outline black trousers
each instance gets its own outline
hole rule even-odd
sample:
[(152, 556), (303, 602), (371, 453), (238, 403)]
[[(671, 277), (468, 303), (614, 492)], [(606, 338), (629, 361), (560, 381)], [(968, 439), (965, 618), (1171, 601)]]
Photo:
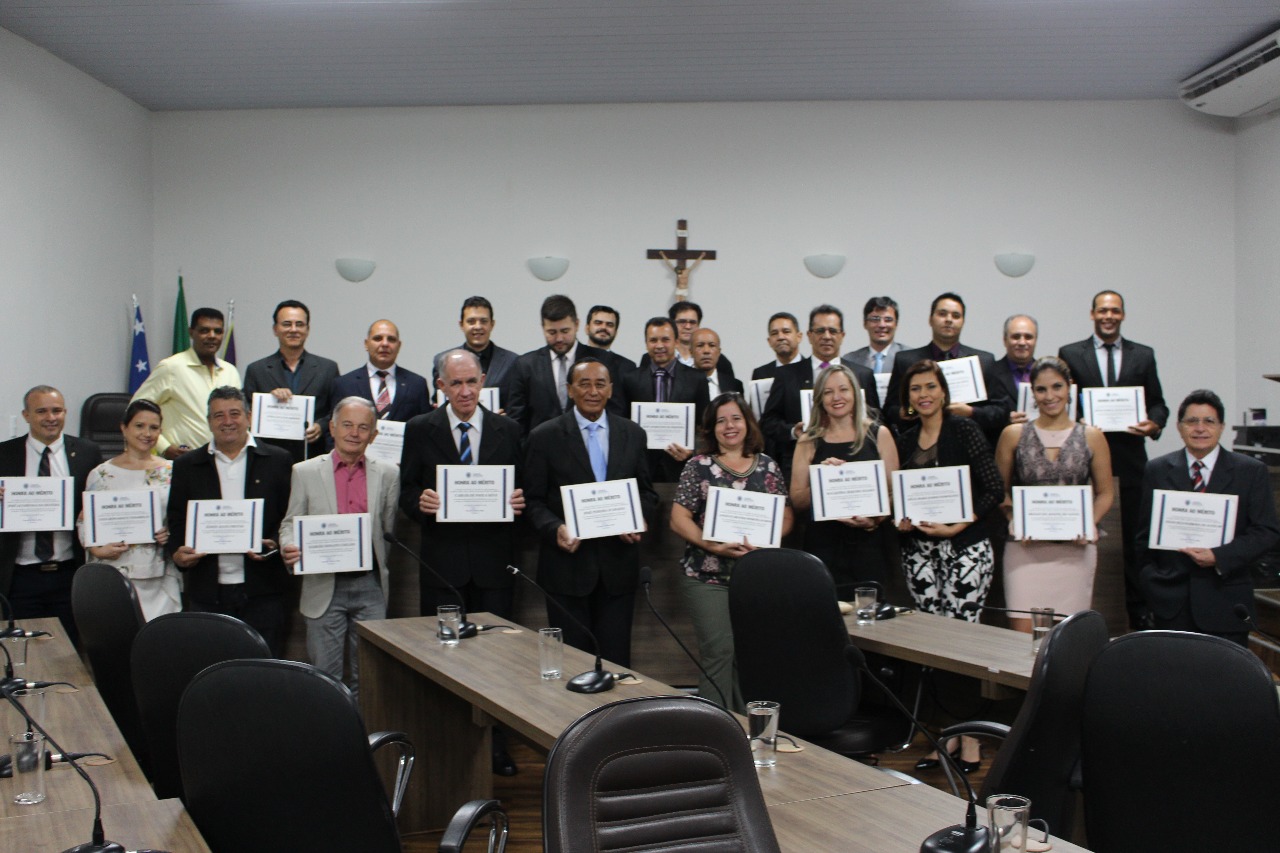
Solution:
[(232, 616), (241, 620), (259, 632), (270, 648), (272, 655), (278, 658), (284, 658), (285, 610), (284, 594), (266, 594), (250, 596), (246, 593), (244, 584), (218, 584), (216, 601), (206, 601), (193, 598), (189, 600), (189, 610), (196, 612), (211, 612)]
[(1140, 567), (1138, 563), (1136, 538), (1139, 530), (1142, 499), (1141, 477), (1136, 477), (1132, 483), (1121, 477), (1119, 484), (1122, 545), (1123, 549), (1126, 609), (1129, 615), (1130, 627), (1136, 629), (1143, 627), (1138, 623), (1148, 611), (1140, 580)]
[(56, 571), (45, 571), (37, 566), (15, 565), (8, 597), (16, 619), (56, 617), (62, 622), (68, 638), (78, 648), (78, 632), (75, 622), (71, 602), (71, 591), (77, 564), (72, 560), (59, 563)]

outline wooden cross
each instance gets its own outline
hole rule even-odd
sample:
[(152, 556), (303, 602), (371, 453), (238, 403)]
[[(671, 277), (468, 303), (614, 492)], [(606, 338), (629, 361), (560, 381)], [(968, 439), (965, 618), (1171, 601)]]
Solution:
[[(689, 295), (689, 275), (703, 260), (716, 260), (716, 250), (690, 250), (687, 246), (688, 229), (687, 220), (681, 219), (677, 221), (677, 247), (673, 249), (647, 249), (646, 259), (661, 260), (677, 275), (676, 301), (684, 301)], [(692, 267), (686, 263), (693, 260)]]

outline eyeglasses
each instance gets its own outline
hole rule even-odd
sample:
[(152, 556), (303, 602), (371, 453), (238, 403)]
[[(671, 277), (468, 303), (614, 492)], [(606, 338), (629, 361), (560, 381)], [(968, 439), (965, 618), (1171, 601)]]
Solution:
[(816, 327), (814, 328), (810, 328), (809, 333), (820, 336), (829, 335), (834, 336), (842, 334), (842, 329), (831, 327)]
[(1212, 428), (1221, 425), (1222, 422), (1213, 417), (1202, 418), (1194, 417), (1181, 419), (1180, 423), (1189, 427), (1196, 427), (1202, 425)]
[(695, 319), (679, 319), (674, 321), (677, 325), (686, 326), (697, 326), (699, 323), (699, 321)]
[(870, 315), (865, 318), (865, 323), (878, 324), (882, 323), (891, 324), (896, 322), (896, 317), (889, 315), (882, 316), (876, 315)]

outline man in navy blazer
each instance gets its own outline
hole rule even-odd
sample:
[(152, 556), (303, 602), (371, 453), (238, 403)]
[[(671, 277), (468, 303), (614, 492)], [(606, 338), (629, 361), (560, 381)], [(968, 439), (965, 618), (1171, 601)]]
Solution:
[[(1247, 647), (1248, 627), (1234, 611), (1241, 604), (1254, 616), (1254, 597), (1250, 565), (1280, 541), (1280, 530), (1267, 466), (1254, 459), (1228, 450), (1219, 444), (1224, 429), (1225, 409), (1217, 394), (1204, 389), (1191, 392), (1178, 406), (1178, 431), (1186, 447), (1147, 462), (1142, 487), (1141, 513), (1135, 545), (1139, 558), (1140, 578), (1156, 628), (1193, 631), (1221, 636)], [(1153, 495), (1154, 489), (1236, 495), (1239, 499), (1233, 541), (1214, 548), (1183, 548), (1176, 551), (1148, 548)]]
[[(471, 296), (464, 300), (461, 310), (459, 326), (464, 335), (464, 343), (458, 348), (472, 351), (479, 359), (485, 387), (495, 387), (499, 389), (499, 408), (505, 408), (508, 403), (511, 382), (514, 378), (514, 367), (519, 355), (492, 343), (491, 336), (496, 323), (491, 302), (483, 296)], [(437, 365), (441, 356), (451, 350), (445, 350), (433, 357), (432, 388), (438, 388), (439, 375)]]
[[(624, 395), (628, 403), (646, 403), (658, 401), (656, 386), (660, 370), (665, 384), (663, 401), (673, 403), (694, 403), (695, 444), (697, 430), (710, 399), (706, 376), (695, 368), (684, 365), (677, 360), (677, 335), (674, 325), (667, 317), (657, 316), (647, 321), (644, 332), (646, 343), (646, 360), (626, 378), (623, 385)], [(647, 450), (650, 475), (653, 482), (670, 483), (678, 481), (685, 462), (697, 449), (673, 443), (665, 449)]]
[[(1107, 290), (1095, 294), (1090, 313), (1095, 332), (1090, 338), (1061, 347), (1058, 354), (1067, 364), (1080, 389), (1108, 386), (1144, 388), (1146, 418), (1123, 432), (1105, 432), (1111, 454), (1113, 474), (1119, 479), (1121, 518), (1125, 565), (1126, 601), (1131, 629), (1150, 627), (1150, 614), (1144, 600), (1135, 545), (1139, 524), (1147, 520), (1140, 515), (1141, 484), (1147, 459), (1145, 439), (1157, 440), (1167, 422), (1169, 411), (1164, 399), (1153, 349), (1121, 337), (1121, 326), (1125, 316), (1123, 296), (1115, 291)], [(1115, 376), (1108, 377), (1108, 357)]]
[(431, 411), (433, 407), (426, 379), (422, 376), (397, 365), (396, 361), (402, 345), (397, 326), (389, 320), (378, 320), (370, 326), (364, 344), (369, 359), (365, 365), (335, 379), (331, 389), (331, 399), (340, 400), (350, 396), (359, 396), (374, 401), (379, 420), (406, 422), (416, 416)]
[(775, 359), (754, 369), (751, 376), (752, 381), (773, 378), (781, 367), (801, 359), (800, 350), (801, 337), (797, 318), (788, 312), (777, 312), (770, 317), (767, 326), (767, 343), (775, 354)]
[(1025, 412), (1017, 410), (1020, 386), (1029, 383), (1031, 370), (1035, 362), (1035, 350), (1038, 338), (1038, 323), (1031, 315), (1017, 314), (1006, 319), (1003, 331), (1003, 339), (1006, 355), (995, 362), (992, 372), (994, 383), (999, 389), (999, 394), (1012, 402), (1008, 423), (1025, 423), (1027, 419)]
[[(547, 592), (591, 630), (599, 641), (599, 654), (624, 667), (630, 666), (631, 625), (639, 573), (639, 533), (581, 540), (568, 535), (560, 486), (635, 477), (646, 526), (654, 523), (658, 498), (649, 479), (645, 434), (638, 424), (605, 412), (613, 387), (607, 368), (597, 361), (576, 364), (571, 371), (570, 390), (573, 405), (568, 412), (535, 428), (529, 437), (524, 473), (528, 520), (539, 538), (538, 580)], [(548, 605), (548, 624), (563, 629), (565, 642), (584, 650), (592, 650), (590, 639), (556, 609)], [(605, 456), (600, 474), (595, 471), (587, 443), (593, 433)], [(607, 434), (601, 438), (595, 430), (602, 426)]]

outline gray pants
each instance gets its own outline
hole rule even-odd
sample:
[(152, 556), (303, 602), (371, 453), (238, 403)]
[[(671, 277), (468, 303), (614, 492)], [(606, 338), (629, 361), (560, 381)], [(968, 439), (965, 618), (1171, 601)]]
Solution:
[(386, 619), (386, 601), (375, 571), (353, 575), (336, 573), (333, 597), (323, 616), (306, 619), (306, 644), (308, 655), (315, 666), (339, 680), (343, 680), (345, 647), (350, 673), (347, 683), (353, 694), (358, 694), (357, 636), (353, 622)]
[(728, 586), (721, 584), (707, 584), (684, 575), (681, 579), (681, 587), (697, 636), (701, 663), (719, 688), (719, 692), (700, 674), (698, 696), (721, 705), (721, 692), (729, 705), (728, 710), (745, 714), (745, 707), (738, 682), (734, 654), (733, 638), (728, 606)]

